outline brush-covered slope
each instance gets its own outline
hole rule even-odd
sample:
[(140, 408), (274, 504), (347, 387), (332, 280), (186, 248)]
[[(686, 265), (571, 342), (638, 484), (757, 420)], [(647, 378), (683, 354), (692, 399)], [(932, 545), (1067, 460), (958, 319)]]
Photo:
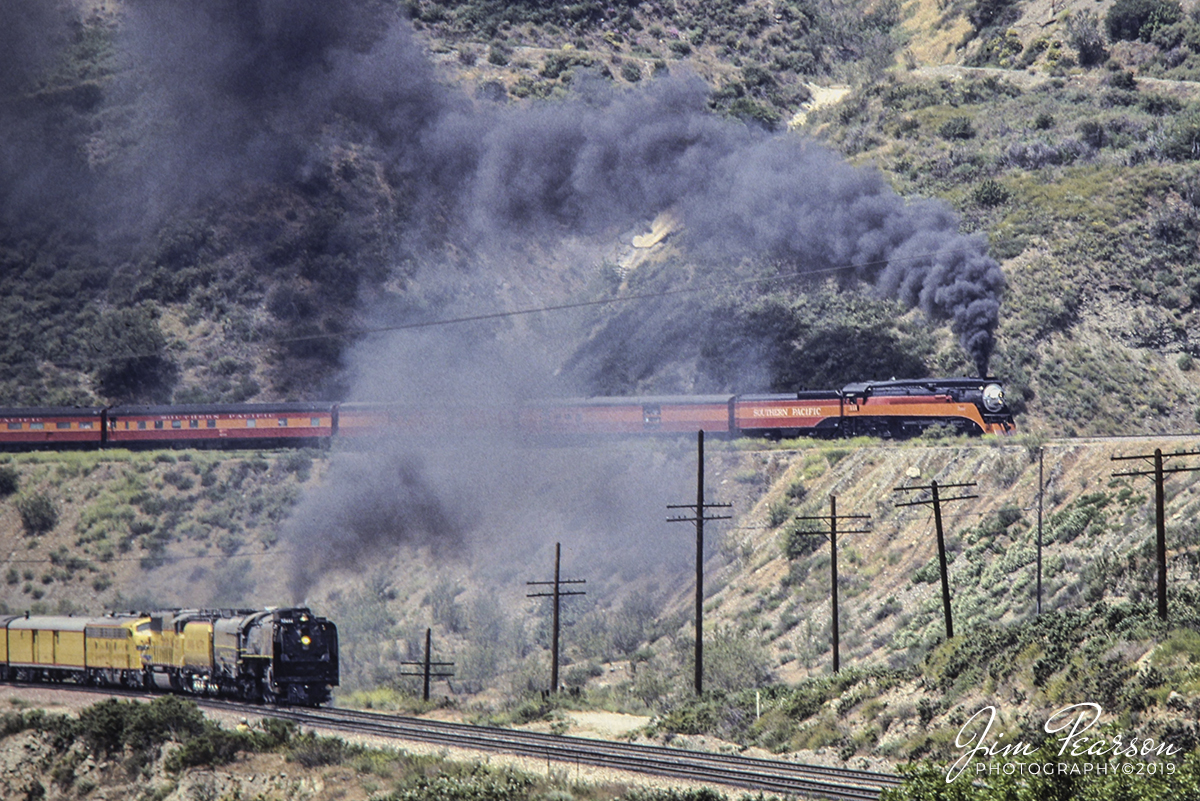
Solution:
[[(461, 347), (501, 338), (537, 356), (549, 392), (639, 392), (792, 389), (876, 376), (966, 373), (982, 365), (976, 347), (995, 348), (988, 370), (1007, 379), (1026, 426), (1053, 434), (1191, 430), (1198, 410), (1194, 308), (1197, 298), (1191, 87), (1191, 19), (1186, 14), (1154, 30), (1108, 29), (1110, 7), (966, 2), (932, 11), (923, 3), (572, 5), (410, 3), (404, 23), (390, 4), (308, 5), (273, 29), (267, 0), (245, 17), (221, 16), (219, 6), (177, 15), (156, 4), (49, 4), (21, 19), (5, 73), (9, 151), (0, 239), (5, 333), (0, 397), (8, 404), (328, 398), (359, 394), (379, 352), (361, 357), (362, 330), (597, 300), (590, 313), (532, 315), (470, 332)], [(849, 181), (875, 204), (891, 186), (908, 210), (862, 210), (867, 231), (929, 231), (914, 210), (933, 208), (943, 243), (960, 233), (985, 236), (1004, 276), (957, 303), (1001, 297), (982, 341), (942, 298), (958, 285), (911, 287), (896, 238), (880, 251), (826, 236), (841, 210), (795, 204), (796, 196), (843, 197)], [(824, 142), (867, 171), (857, 174), (818, 153), (806, 136)], [(809, 85), (843, 84), (833, 105), (811, 105)], [(670, 155), (701, 140), (691, 167)], [(609, 303), (622, 297), (662, 293), (669, 301)], [(807, 111), (800, 130), (783, 134), (783, 121)], [(950, 267), (977, 284), (986, 268)], [(962, 219), (921, 203), (938, 197)]]

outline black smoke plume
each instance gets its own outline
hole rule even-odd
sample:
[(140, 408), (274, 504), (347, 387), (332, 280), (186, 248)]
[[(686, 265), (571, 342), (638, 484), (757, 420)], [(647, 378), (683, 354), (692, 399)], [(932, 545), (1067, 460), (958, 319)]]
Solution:
[(708, 87), (696, 77), (665, 78), (637, 91), (620, 91), (599, 80), (580, 80), (570, 101), (524, 105), (474, 102), (441, 82), (406, 24), (370, 3), (328, 4), (313, 0), (143, 0), (131, 4), (126, 41), (147, 83), (144, 101), (165, 127), (144, 148), (138, 170), (145, 202), (153, 207), (221, 189), (250, 176), (304, 179), (334, 122), (382, 150), (392, 177), (412, 200), (406, 233), (425, 242), (431, 231), (474, 248), (549, 236), (622, 230), (673, 207), (686, 225), (686, 237), (697, 250), (725, 258), (767, 256), (809, 270), (851, 266), (885, 295), (919, 307), (934, 320), (948, 320), (983, 374), (993, 346), (1004, 279), (983, 238), (959, 234), (957, 216), (938, 201), (905, 202), (875, 171), (852, 168), (826, 149), (794, 134), (769, 132), (716, 116), (707, 108)]
[[(694, 77), (665, 78), (637, 91), (619, 91), (601, 80), (578, 80), (572, 100), (526, 105), (477, 102), (442, 82), (406, 21), (375, 0), (329, 4), (318, 0), (129, 0), (116, 27), (119, 70), (81, 93), (42, 92), (37, 86), (83, 25), (70, 4), (3, 1), (5, 25), (0, 36), (0, 100), (6, 104), (1, 168), (4, 212), (57, 220), (77, 215), (81, 201), (98, 204), (89, 218), (142, 230), (181, 208), (255, 180), (308, 181), (333, 141), (362, 141), (384, 155), (389, 179), (406, 201), (401, 237), (421, 243), (452, 241), (478, 248), (542, 237), (626, 229), (672, 207), (681, 218), (694, 248), (721, 257), (768, 256), (807, 270), (852, 266), (884, 294), (921, 308), (934, 320), (948, 319), (983, 373), (992, 348), (1004, 280), (982, 237), (962, 236), (954, 213), (936, 201), (905, 202), (875, 172), (851, 168), (829, 151), (791, 133), (772, 133), (713, 115), (707, 106), (708, 87)], [(65, 112), (81, 104), (109, 111), (79, 119), (97, 129), (45, 135)]]

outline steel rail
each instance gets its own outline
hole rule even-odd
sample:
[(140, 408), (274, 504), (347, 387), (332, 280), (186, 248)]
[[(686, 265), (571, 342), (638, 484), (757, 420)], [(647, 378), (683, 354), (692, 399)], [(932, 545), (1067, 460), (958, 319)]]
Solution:
[(551, 761), (615, 769), (754, 790), (852, 800), (875, 801), (883, 788), (898, 786), (902, 780), (894, 775), (703, 752), (427, 720), (403, 716), (338, 709), (306, 710), (291, 708), (249, 706), (233, 702), (197, 699), (206, 708), (282, 719), (309, 726), (477, 750), (508, 753)]

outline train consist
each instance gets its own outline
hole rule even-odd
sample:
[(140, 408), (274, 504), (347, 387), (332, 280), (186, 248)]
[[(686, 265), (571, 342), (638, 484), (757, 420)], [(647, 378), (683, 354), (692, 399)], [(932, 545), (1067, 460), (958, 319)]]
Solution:
[(73, 682), (80, 685), (156, 689), (186, 694), (233, 696), (245, 701), (314, 706), (327, 702), (339, 679), (337, 628), (331, 621), (313, 615), (307, 608), (256, 610), (175, 610), (96, 617), (56, 616), (0, 616), (0, 679), (7, 681)]
[(565, 399), (506, 406), (465, 398), (459, 403), (417, 408), (394, 404), (344, 403), (290, 403), (30, 408), (0, 408), (0, 448), (17, 449), (87, 447), (261, 447), (308, 446), (393, 433), (432, 435), (447, 432), (507, 430), (527, 437), (689, 433), (699, 430), (732, 436), (770, 437), (871, 435), (888, 438), (914, 436), (937, 424), (963, 434), (1004, 434), (1013, 431), (1013, 414), (1006, 404), (1002, 384), (991, 378), (942, 378), (853, 383), (839, 390), (807, 391), (784, 394)]

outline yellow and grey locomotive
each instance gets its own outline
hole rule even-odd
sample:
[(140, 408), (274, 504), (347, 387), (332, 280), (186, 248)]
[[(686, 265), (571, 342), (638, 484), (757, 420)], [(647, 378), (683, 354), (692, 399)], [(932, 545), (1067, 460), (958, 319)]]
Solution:
[(326, 702), (339, 680), (337, 629), (333, 623), (304, 608), (256, 610), (170, 610), (98, 617), (52, 616), (2, 616), (0, 620), (0, 678), (9, 681), (73, 682), (87, 685), (154, 688), (187, 694), (236, 696), (244, 700), (283, 704), (317, 705)]

